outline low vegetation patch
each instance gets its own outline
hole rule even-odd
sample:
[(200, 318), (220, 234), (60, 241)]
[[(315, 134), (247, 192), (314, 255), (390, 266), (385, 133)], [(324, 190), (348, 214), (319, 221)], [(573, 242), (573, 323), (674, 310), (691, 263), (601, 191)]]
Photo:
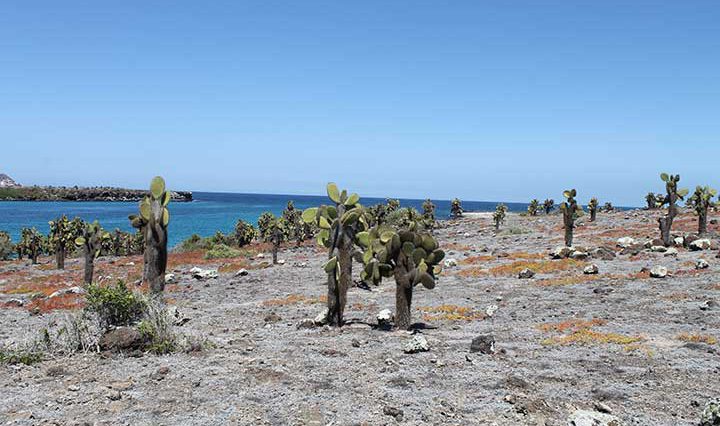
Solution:
[(308, 297), (303, 295), (297, 294), (291, 294), (284, 298), (273, 299), (267, 300), (263, 302), (263, 306), (284, 306), (298, 304), (312, 304), (327, 303), (327, 296), (323, 295), (318, 297)]
[(675, 339), (685, 342), (694, 343), (704, 343), (710, 345), (715, 345), (718, 343), (718, 339), (713, 336), (704, 334), (680, 333)]
[(243, 253), (241, 251), (228, 246), (224, 244), (216, 244), (205, 253), (205, 259), (224, 259), (240, 257)]
[(426, 321), (469, 321), (486, 319), (487, 315), (483, 312), (477, 311), (472, 308), (455, 305), (441, 305), (436, 307), (418, 307), (417, 309), (423, 313), (423, 319)]
[(606, 321), (601, 319), (583, 320), (574, 319), (557, 323), (546, 323), (537, 327), (544, 332), (550, 332), (561, 333), (562, 335), (548, 338), (541, 341), (542, 345), (550, 346), (557, 345), (563, 346), (568, 345), (592, 345), (611, 344), (620, 345), (626, 347), (632, 344), (637, 344), (645, 339), (639, 336), (632, 336), (616, 333), (609, 333), (593, 330), (594, 327), (606, 325)]
[(557, 286), (563, 286), (579, 284), (595, 281), (603, 278), (602, 276), (595, 274), (597, 275), (576, 275), (559, 277), (539, 280), (535, 282), (537, 285), (550, 287)]
[(18, 364), (31, 365), (40, 362), (44, 359), (44, 354), (40, 351), (30, 348), (20, 348), (0, 347), (0, 364), (5, 364), (14, 365)]
[(96, 284), (92, 284), (87, 287), (86, 306), (86, 311), (93, 314), (96, 314), (100, 322), (101, 327), (108, 329), (115, 326), (127, 326), (136, 323), (143, 315), (147, 307), (147, 301), (140, 295), (128, 289), (123, 281), (119, 281), (114, 285), (103, 287)]
[(566, 271), (576, 269), (581, 269), (587, 262), (570, 259), (561, 259), (563, 260), (545, 261), (530, 261), (520, 260), (507, 264), (497, 266), (489, 269), (475, 268), (464, 269), (458, 273), (459, 276), (470, 277), (474, 277), (489, 274), (495, 276), (515, 276), (521, 271), (525, 269), (529, 269), (536, 273), (545, 274), (562, 271)]

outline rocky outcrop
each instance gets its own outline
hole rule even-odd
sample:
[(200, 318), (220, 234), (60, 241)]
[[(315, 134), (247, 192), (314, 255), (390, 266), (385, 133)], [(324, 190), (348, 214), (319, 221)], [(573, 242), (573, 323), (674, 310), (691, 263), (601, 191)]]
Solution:
[(21, 186), (12, 179), (12, 178), (5, 174), (0, 173), (0, 188), (20, 188)]

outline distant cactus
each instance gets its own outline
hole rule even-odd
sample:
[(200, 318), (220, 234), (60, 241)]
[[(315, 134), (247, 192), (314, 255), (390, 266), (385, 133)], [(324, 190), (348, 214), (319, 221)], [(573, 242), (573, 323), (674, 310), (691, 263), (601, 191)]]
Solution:
[(7, 232), (0, 231), (0, 260), (9, 260), (11, 255), (14, 253), (15, 249), (10, 236)]
[(555, 203), (553, 199), (546, 199), (543, 204), (543, 208), (545, 212), (546, 215), (550, 214), (554, 209), (555, 207)]
[(46, 238), (34, 228), (23, 228), (21, 231), (21, 238), (16, 246), (16, 250), (20, 259), (26, 256), (31, 260), (33, 264), (37, 264), (39, 255), (42, 254), (44, 248), (47, 244)]
[(680, 180), (680, 175), (669, 175), (666, 173), (661, 173), (661, 179), (666, 185), (666, 190), (667, 194), (661, 204), (661, 207), (666, 204), (668, 205), (668, 213), (664, 216), (658, 219), (659, 226), (661, 233), (661, 238), (666, 247), (668, 247), (672, 244), (671, 233), (672, 224), (674, 219), (678, 213), (677, 205), (676, 204), (678, 199), (683, 199), (690, 192), (686, 189), (678, 189), (678, 183)]
[(599, 203), (597, 199), (593, 197), (590, 201), (588, 205), (588, 209), (590, 214), (590, 222), (594, 222), (596, 219)]
[(369, 219), (369, 225), (372, 226), (384, 224), (388, 213), (386, 204), (379, 203), (369, 207), (366, 207), (365, 210)]
[(650, 210), (656, 209), (658, 205), (656, 196), (657, 195), (652, 192), (650, 192), (646, 195), (645, 199), (647, 204), (647, 209)]
[(495, 226), (496, 231), (500, 229), (501, 225), (503, 225), (505, 221), (506, 214), (508, 209), (502, 202), (496, 206), (496, 210), (493, 214), (493, 219)]
[(602, 208), (599, 209), (600, 212), (603, 212), (610, 213), (615, 211), (615, 208), (611, 202), (605, 202), (605, 203)]
[(387, 212), (390, 213), (396, 211), (400, 208), (400, 201), (396, 199), (393, 199), (389, 198), (386, 200)]
[(76, 218), (71, 221), (64, 214), (61, 217), (49, 222), (50, 230), (48, 241), (50, 247), (55, 254), (56, 260), (56, 268), (61, 270), (64, 269), (65, 259), (69, 251), (73, 248), (75, 239), (79, 234), (83, 224), (82, 220)]
[(451, 201), (450, 212), (452, 218), (458, 218), (462, 216), (464, 211), (461, 200), (457, 198), (456, 198)]
[(328, 278), (328, 296), (327, 303), (328, 311), (327, 322), (333, 326), (342, 326), (348, 288), (352, 285), (352, 267), (353, 257), (356, 253), (357, 237), (358, 233), (366, 230), (368, 217), (359, 201), (359, 196), (355, 193), (348, 195), (346, 190), (340, 191), (335, 183), (329, 183), (327, 187), (327, 195), (332, 202), (330, 206), (323, 205), (318, 207), (305, 210), (301, 216), (306, 223), (317, 225), (320, 230), (317, 239), (319, 244), (328, 249), (328, 262), (323, 266)]
[(400, 329), (408, 329), (411, 324), (411, 309), (413, 290), (414, 286), (421, 284), (430, 290), (436, 286), (435, 267), (443, 260), (445, 253), (440, 249), (437, 241), (428, 233), (420, 231), (418, 224), (411, 224), (408, 228), (397, 230), (389, 226), (382, 225), (358, 234), (358, 239), (364, 249), (363, 262), (365, 266), (361, 276), (363, 281), (378, 285), (383, 277), (387, 278), (393, 276), (396, 283), (396, 305), (395, 326)]
[(708, 186), (700, 187), (702, 186), (697, 186), (695, 191), (692, 196), (687, 199), (690, 205), (695, 211), (698, 216), (698, 231), (699, 235), (703, 235), (707, 234), (707, 221), (709, 208), (715, 206), (715, 203), (711, 200), (718, 195), (718, 191)]
[(300, 210), (296, 209), (292, 200), (287, 202), (287, 206), (282, 215), (289, 234), (288, 239), (296, 241), (297, 245), (299, 245), (305, 240), (306, 232), (305, 225), (301, 217), (302, 212)]
[(540, 200), (534, 199), (532, 200), (531, 200), (528, 206), (528, 214), (531, 216), (537, 216), (540, 208), (539, 201)]
[(287, 221), (282, 217), (277, 217), (273, 214), (269, 212), (264, 212), (261, 216), (262, 220), (263, 230), (261, 237), (264, 241), (272, 244), (272, 259), (273, 265), (278, 264), (278, 252), (282, 243), (288, 240), (291, 234)]
[(162, 177), (158, 176), (152, 179), (149, 192), (139, 204), (139, 215), (133, 215), (129, 216), (132, 226), (141, 231), (144, 239), (144, 266), (143, 281), (148, 283), (152, 293), (157, 294), (163, 292), (165, 285), (165, 278), (168, 256), (167, 250), (168, 238), (168, 228), (170, 217), (169, 211), (167, 207), (171, 199), (171, 194), (167, 191), (165, 182)]
[(75, 240), (75, 244), (83, 250), (85, 264), (84, 269), (84, 284), (90, 284), (93, 282), (94, 268), (94, 260), (100, 256), (103, 242), (112, 240), (110, 235), (102, 229), (98, 221), (85, 224), (79, 235)]
[(257, 221), (259, 235), (260, 239), (265, 240), (268, 238), (270, 229), (272, 222), (277, 219), (274, 214), (270, 212), (263, 212), (259, 217)]
[(412, 223), (417, 223), (424, 229), (428, 229), (428, 224), (424, 223), (423, 217), (417, 210), (411, 207), (407, 207), (396, 210), (388, 215), (385, 223), (393, 227), (400, 228), (406, 227)]
[(251, 243), (257, 236), (257, 232), (254, 226), (246, 222), (239, 218), (234, 228), (234, 234), (236, 242), (239, 247), (242, 247)]
[(430, 229), (434, 229), (436, 220), (435, 213), (436, 207), (434, 203), (433, 203), (431, 199), (426, 199), (422, 205), (423, 211), (422, 215), (426, 226), (424, 227), (428, 228), (427, 224), (431, 224)]
[(573, 241), (573, 233), (575, 226), (575, 220), (584, 214), (582, 207), (578, 205), (576, 200), (577, 192), (574, 188), (571, 190), (566, 190), (563, 195), (566, 201), (561, 204), (560, 208), (563, 214), (563, 218), (565, 234), (565, 245), (568, 247), (572, 247)]

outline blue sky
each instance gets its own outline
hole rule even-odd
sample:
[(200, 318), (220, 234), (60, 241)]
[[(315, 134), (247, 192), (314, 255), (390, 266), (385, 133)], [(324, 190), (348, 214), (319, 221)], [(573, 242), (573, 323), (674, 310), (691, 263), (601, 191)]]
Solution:
[(519, 201), (550, 196), (559, 199), (562, 189), (576, 186), (583, 201), (592, 195), (624, 205), (638, 205), (648, 190), (661, 190), (659, 171), (680, 173), (686, 186), (717, 185), (720, 150), (720, 2), (512, 1), (234, 1), (192, 2), (126, 1), (120, 2), (7, 0), (0, 5), (0, 169), (25, 184), (101, 184), (144, 187), (153, 175), (162, 174), (175, 189), (319, 194), (330, 179), (365, 195)]

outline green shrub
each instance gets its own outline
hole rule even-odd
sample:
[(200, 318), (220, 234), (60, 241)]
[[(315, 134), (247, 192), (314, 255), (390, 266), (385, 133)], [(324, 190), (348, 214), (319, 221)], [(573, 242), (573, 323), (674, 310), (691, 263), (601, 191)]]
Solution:
[(96, 314), (101, 327), (105, 329), (109, 329), (115, 326), (123, 326), (132, 325), (142, 318), (147, 303), (142, 296), (129, 290), (123, 281), (119, 281), (114, 285), (110, 285), (106, 287), (102, 287), (96, 284), (90, 284), (87, 288), (86, 305), (85, 310), (90, 313)]
[(242, 252), (224, 244), (217, 244), (207, 251), (205, 255), (205, 259), (218, 259), (233, 258), (241, 256)]
[(251, 243), (257, 236), (257, 232), (255, 228), (252, 224), (246, 222), (241, 219), (239, 219), (236, 224), (234, 230), (234, 234), (236, 242), (239, 247), (242, 247)]
[(19, 349), (21, 348), (14, 349), (5, 347), (0, 347), (0, 364), (5, 364), (14, 365), (18, 364), (31, 365), (40, 362), (44, 359), (44, 354), (38, 350), (30, 348)]

